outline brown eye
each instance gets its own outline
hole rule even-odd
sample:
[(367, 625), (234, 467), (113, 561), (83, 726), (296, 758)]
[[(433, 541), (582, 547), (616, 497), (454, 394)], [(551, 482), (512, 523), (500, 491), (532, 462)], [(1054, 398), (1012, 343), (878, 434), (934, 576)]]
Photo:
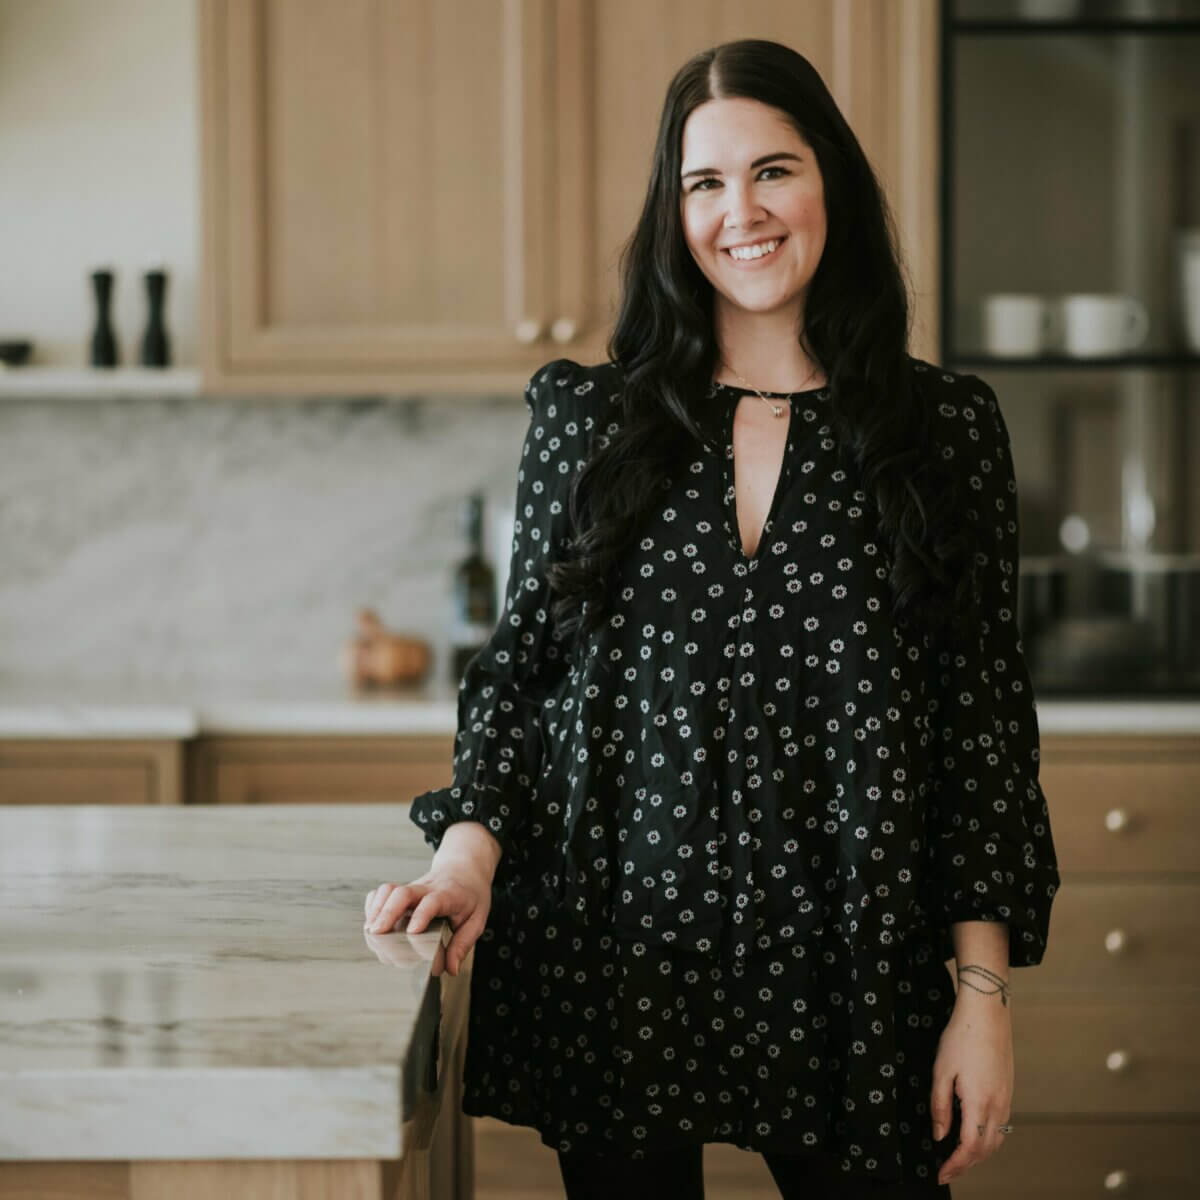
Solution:
[[(693, 191), (700, 190), (703, 184), (720, 182), (714, 177), (705, 177), (693, 185), (688, 191)], [(761, 179), (763, 172), (770, 171), (777, 171), (786, 176), (791, 173), (786, 169), (779, 166), (767, 166), (762, 169), (759, 176)]]

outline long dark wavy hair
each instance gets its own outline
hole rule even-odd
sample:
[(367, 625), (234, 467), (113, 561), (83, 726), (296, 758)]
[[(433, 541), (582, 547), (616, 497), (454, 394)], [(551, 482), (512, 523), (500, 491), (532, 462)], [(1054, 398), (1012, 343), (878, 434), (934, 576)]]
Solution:
[(706, 397), (718, 363), (713, 289), (687, 248), (680, 209), (682, 133), (690, 112), (712, 98), (747, 97), (779, 110), (814, 152), (823, 178), (827, 228), (824, 251), (808, 288), (798, 342), (828, 378), (830, 420), (843, 452), (852, 455), (886, 541), (893, 619), (920, 632), (963, 626), (972, 597), (972, 546), (961, 503), (931, 438), (931, 405), (916, 389), (908, 353), (911, 308), (890, 209), (872, 167), (817, 71), (799, 52), (771, 40), (747, 39), (720, 44), (689, 59), (669, 84), (660, 120), (648, 190), (636, 228), (623, 248), (620, 265), (621, 299), (606, 351), (624, 372), (618, 431), (598, 440), (571, 487), (569, 506), (573, 536), (563, 554), (546, 570), (554, 622), (578, 644), (605, 621), (614, 569), (682, 461), (681, 439), (712, 440), (689, 397)]

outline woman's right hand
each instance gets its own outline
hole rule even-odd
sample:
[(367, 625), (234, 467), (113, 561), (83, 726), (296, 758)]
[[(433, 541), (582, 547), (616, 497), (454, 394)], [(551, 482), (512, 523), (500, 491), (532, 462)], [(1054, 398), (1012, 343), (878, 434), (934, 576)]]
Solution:
[[(447, 916), (454, 932), (444, 957), (448, 972), (457, 976), (461, 964), (486, 926), (491, 903), (492, 882), (499, 856), (498, 843), (481, 825), (444, 840), (426, 873), (407, 884), (381, 883), (367, 895), (365, 903), (366, 930), (376, 933), (390, 932), (407, 912), (412, 911), (404, 931), (412, 935), (425, 931), (431, 919), (439, 915)], [(432, 974), (440, 975), (440, 965), (436, 960)], [(447, 832), (459, 829), (456, 823)]]

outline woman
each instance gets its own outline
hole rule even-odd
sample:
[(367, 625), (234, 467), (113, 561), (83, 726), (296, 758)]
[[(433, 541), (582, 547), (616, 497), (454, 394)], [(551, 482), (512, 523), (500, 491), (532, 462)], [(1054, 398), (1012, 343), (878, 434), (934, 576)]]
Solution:
[(623, 259), (623, 299), (604, 365), (552, 361), (530, 379), (508, 594), (497, 630), (467, 668), (459, 694), (453, 785), (416, 796), (410, 814), (437, 851), (428, 872), (408, 884), (383, 883), (367, 897), (368, 927), (419, 932), (439, 913), (455, 928), (445, 959), (452, 974), (475, 946), (463, 1111), (535, 1127), (557, 1152), (568, 1196), (702, 1196), (702, 1144), (719, 1140), (762, 1153), (784, 1196), (949, 1196), (947, 1181), (997, 1150), (1007, 1132), (1014, 1077), (1007, 968), (1041, 961), (1059, 875), (1038, 770), (1037, 717), (1016, 627), (1017, 499), (1007, 430), (990, 387), (908, 356), (908, 305), (886, 202), (858, 143), (811, 64), (782, 44), (746, 39), (698, 54), (679, 71), (667, 93), (644, 210)]

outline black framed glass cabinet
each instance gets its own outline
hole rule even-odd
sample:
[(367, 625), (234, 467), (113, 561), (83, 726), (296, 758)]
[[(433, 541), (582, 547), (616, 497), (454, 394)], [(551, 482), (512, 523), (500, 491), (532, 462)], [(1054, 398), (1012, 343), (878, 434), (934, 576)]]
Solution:
[(1200, 311), (1200, 0), (941, 0), (941, 360), (948, 368), (976, 372), (995, 387), (1011, 432), (1021, 497), (1021, 565), (1019, 622), (1037, 693), (1062, 697), (1195, 695), (1200, 689)]

